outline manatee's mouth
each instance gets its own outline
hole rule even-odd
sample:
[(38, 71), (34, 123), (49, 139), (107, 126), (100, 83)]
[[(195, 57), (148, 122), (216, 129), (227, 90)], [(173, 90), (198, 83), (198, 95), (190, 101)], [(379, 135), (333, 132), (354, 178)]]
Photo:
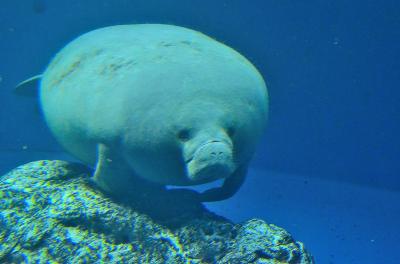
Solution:
[(222, 141), (218, 140), (211, 140), (213, 141), (208, 141), (200, 145), (196, 150), (192, 156), (185, 161), (186, 162), (187, 174), (189, 179), (195, 181), (210, 181), (222, 178), (226, 178), (233, 172), (235, 167), (233, 161), (233, 153), (231, 144), (227, 142)]

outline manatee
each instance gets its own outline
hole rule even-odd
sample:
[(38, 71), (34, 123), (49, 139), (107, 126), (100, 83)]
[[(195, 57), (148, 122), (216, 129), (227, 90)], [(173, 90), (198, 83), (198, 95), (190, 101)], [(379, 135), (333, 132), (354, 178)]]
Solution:
[(199, 32), (179, 26), (156, 24), (138, 24), (105, 27), (83, 34), (65, 46), (52, 60), (43, 73), (17, 86), (17, 92), (24, 91), (36, 81), (40, 83), (38, 92), (43, 113), (48, 126), (58, 141), (66, 150), (86, 164), (94, 168), (93, 180), (105, 192), (121, 195), (141, 191), (141, 183), (146, 182), (164, 186), (189, 186), (212, 182), (223, 178), (223, 185), (196, 194), (201, 201), (216, 201), (229, 198), (239, 189), (245, 179), (247, 168), (265, 127), (268, 111), (268, 97), (266, 85), (260, 73), (246, 58), (233, 49)]

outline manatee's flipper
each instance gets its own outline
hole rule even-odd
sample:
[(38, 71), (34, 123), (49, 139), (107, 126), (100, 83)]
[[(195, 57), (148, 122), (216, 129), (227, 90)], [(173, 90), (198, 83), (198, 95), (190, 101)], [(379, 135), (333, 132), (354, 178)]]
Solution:
[(146, 199), (153, 193), (156, 193), (165, 190), (164, 186), (144, 180), (137, 176), (134, 172), (131, 167), (129, 167), (122, 156), (117, 151), (113, 150), (103, 143), (97, 144), (97, 161), (95, 170), (93, 180), (102, 190), (119, 198), (133, 198), (141, 200)]
[(242, 166), (237, 169), (230, 177), (226, 179), (221, 187), (210, 189), (199, 194), (200, 196), (200, 200), (203, 202), (212, 202), (224, 200), (229, 198), (232, 196), (239, 190), (243, 183), (247, 173), (247, 166)]
[(109, 193), (124, 193), (129, 192), (129, 183), (132, 176), (129, 168), (122, 158), (114, 151), (113, 151), (107, 146), (101, 143), (97, 145), (97, 161), (95, 170), (94, 175), (94, 181), (100, 188)]
[(38, 91), (40, 79), (42, 78), (42, 74), (40, 74), (32, 77), (20, 83), (15, 87), (14, 92), (16, 94), (20, 96), (33, 97), (37, 97), (38, 95)]

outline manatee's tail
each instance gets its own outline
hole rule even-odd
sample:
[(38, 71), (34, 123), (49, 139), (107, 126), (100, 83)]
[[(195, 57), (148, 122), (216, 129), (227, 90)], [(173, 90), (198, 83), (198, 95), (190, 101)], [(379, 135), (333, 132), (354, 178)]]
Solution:
[(34, 76), (20, 83), (15, 87), (14, 92), (16, 95), (30, 97), (37, 97), (38, 95), (38, 91), (40, 79), (42, 78), (42, 74), (40, 74), (35, 76)]

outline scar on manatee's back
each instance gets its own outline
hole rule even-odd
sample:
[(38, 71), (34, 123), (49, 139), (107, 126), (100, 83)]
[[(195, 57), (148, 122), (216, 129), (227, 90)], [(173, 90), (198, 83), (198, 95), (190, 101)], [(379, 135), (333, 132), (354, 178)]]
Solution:
[[(71, 63), (62, 69), (58, 75), (53, 80), (53, 82), (50, 87), (54, 87), (61, 83), (63, 81), (70, 76), (80, 68), (84, 66), (84, 65), (88, 60), (97, 56), (98, 56), (104, 52), (104, 50), (102, 49), (97, 49), (90, 52), (80, 54), (73, 59)], [(50, 69), (55, 68), (59, 63), (63, 56), (61, 56), (56, 58), (53, 62), (50, 67)]]
[(118, 71), (122, 69), (126, 69), (131, 67), (132, 66), (138, 64), (134, 60), (122, 57), (112, 57), (112, 58), (102, 65), (101, 65), (99, 74), (102, 75), (113, 75)]
[(173, 47), (180, 47), (185, 46), (189, 47), (193, 50), (198, 52), (202, 51), (202, 50), (198, 43), (188, 40), (180, 40), (182, 41), (175, 42), (171, 42), (163, 41), (159, 42), (158, 46), (166, 48)]
[[(88, 52), (80, 54), (73, 59), (70, 64), (65, 67), (53, 79), (53, 81), (50, 87), (55, 87), (74, 74), (79, 69), (83, 67), (88, 60), (100, 55), (104, 53), (105, 49), (95, 49), (95, 50)], [(136, 61), (122, 57), (111, 57), (101, 64), (98, 73), (103, 76), (111, 76), (120, 70), (129, 68), (137, 63)], [(175, 42), (162, 41), (158, 43), (158, 46), (163, 48), (178, 47), (187, 46), (197, 53), (202, 51), (202, 49), (199, 44), (199, 43), (188, 40), (183, 40)], [(57, 67), (60, 61), (62, 61), (64, 56), (57, 56), (48, 68), (51, 69)], [(161, 57), (157, 59), (162, 59), (162, 55)]]

